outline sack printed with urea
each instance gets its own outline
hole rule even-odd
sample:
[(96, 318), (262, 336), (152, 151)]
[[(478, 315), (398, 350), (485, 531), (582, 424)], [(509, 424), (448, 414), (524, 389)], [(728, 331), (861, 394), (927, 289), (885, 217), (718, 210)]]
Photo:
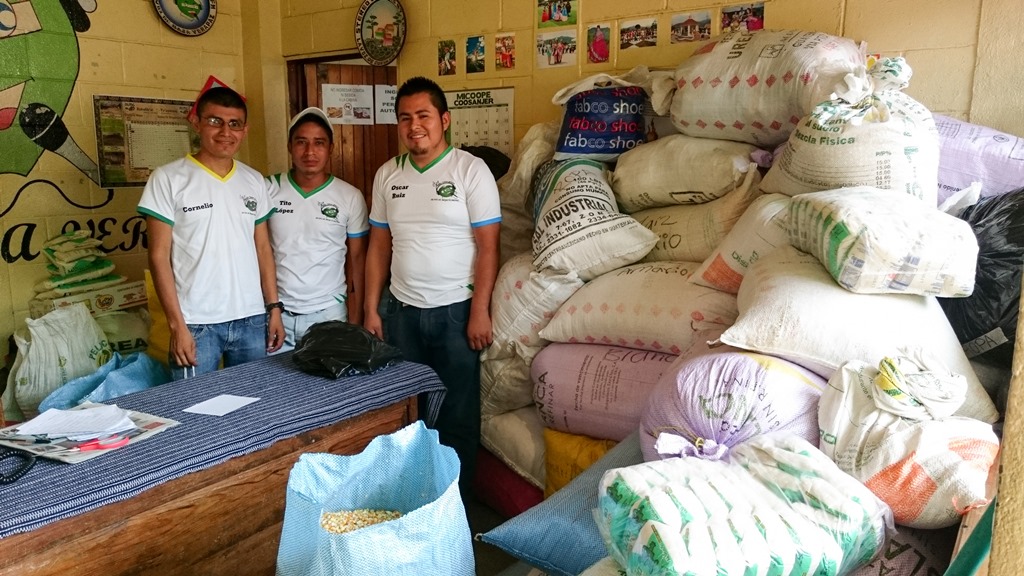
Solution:
[(644, 100), (646, 95), (642, 88), (634, 86), (616, 86), (605, 88), (597, 88), (576, 94), (566, 102), (562, 126), (556, 146), (555, 160), (582, 157), (602, 161), (613, 161), (621, 154), (645, 142)]

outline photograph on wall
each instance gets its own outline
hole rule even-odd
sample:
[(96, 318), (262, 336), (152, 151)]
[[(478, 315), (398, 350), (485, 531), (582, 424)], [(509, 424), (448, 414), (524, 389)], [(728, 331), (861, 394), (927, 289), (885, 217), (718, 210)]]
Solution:
[(609, 42), (611, 31), (611, 23), (600, 23), (587, 26), (587, 61), (590, 63), (602, 63), (608, 61), (610, 53), (609, 46)]
[(323, 108), (332, 124), (344, 124), (369, 125), (374, 124), (373, 86), (365, 85), (331, 84), (322, 84), (322, 98)]
[(722, 33), (733, 32), (746, 32), (760, 30), (764, 28), (764, 2), (747, 4), (729, 6), (721, 8), (721, 29)]
[(670, 38), (672, 44), (690, 42), (708, 39), (712, 36), (712, 21), (710, 11), (704, 11), (676, 14), (671, 17), (671, 25)]
[(495, 66), (498, 70), (515, 68), (515, 36), (512, 32), (511, 34), (500, 34), (495, 36)]
[(626, 21), (622, 22), (619, 33), (620, 37), (620, 49), (624, 50), (632, 48), (652, 47), (657, 45), (657, 35), (658, 31), (656, 18), (647, 18), (645, 19)]
[(577, 17), (580, 0), (537, 0), (537, 25), (538, 29), (545, 28), (551, 28), (563, 26), (575, 26), (577, 22)]
[(456, 63), (455, 40), (442, 40), (438, 42), (438, 72), (439, 76), (455, 75), (456, 71)]
[(467, 73), (480, 73), (485, 71), (485, 51), (484, 36), (472, 36), (467, 38), (466, 45), (466, 69)]
[(573, 29), (537, 34), (536, 48), (537, 52), (537, 67), (542, 68), (549, 68), (575, 65), (576, 61), (575, 55), (577, 43), (577, 32)]

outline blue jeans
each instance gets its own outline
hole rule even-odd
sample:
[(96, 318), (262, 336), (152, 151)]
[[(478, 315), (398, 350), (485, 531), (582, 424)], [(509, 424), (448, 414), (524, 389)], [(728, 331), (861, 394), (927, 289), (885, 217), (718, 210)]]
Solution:
[(379, 308), (386, 342), (400, 349), (405, 360), (427, 365), (435, 371), (446, 388), (446, 392), (435, 427), (441, 443), (454, 449), (461, 462), (460, 487), (464, 495), (470, 495), (480, 435), (480, 352), (470, 349), (466, 332), (469, 316), (471, 300), (435, 308), (422, 309), (402, 304), (386, 289), (382, 295)]
[(265, 313), (240, 319), (216, 324), (188, 324), (187, 326), (195, 341), (197, 366), (183, 368), (176, 363), (173, 356), (169, 354), (169, 363), (172, 379), (177, 380), (215, 371), (223, 358), (225, 368), (266, 357), (267, 326)]
[(306, 314), (292, 314), (287, 311), (281, 314), (285, 332), (285, 342), (275, 354), (293, 350), (311, 326), (317, 323), (336, 320), (347, 321), (347, 306), (342, 303), (336, 303), (324, 309)]

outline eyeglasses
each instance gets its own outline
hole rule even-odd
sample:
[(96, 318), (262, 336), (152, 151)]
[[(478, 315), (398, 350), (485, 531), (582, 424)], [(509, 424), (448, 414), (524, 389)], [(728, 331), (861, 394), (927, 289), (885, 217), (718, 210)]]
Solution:
[(232, 119), (227, 121), (217, 116), (209, 116), (200, 120), (213, 128), (219, 129), (226, 124), (229, 129), (233, 131), (242, 131), (246, 126), (245, 122), (236, 119)]

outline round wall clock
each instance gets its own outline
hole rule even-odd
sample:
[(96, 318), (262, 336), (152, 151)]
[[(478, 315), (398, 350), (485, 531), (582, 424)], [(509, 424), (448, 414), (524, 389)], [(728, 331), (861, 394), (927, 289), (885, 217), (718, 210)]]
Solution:
[(157, 12), (162, 21), (170, 28), (180, 34), (188, 36), (198, 36), (205, 33), (213, 26), (216, 16), (217, 8), (216, 4), (217, 0), (153, 0)]
[(363, 0), (356, 16), (355, 25), (355, 36), (357, 48), (365, 61), (374, 66), (385, 66), (395, 60), (404, 44), (406, 33), (406, 25), (405, 12), (398, 0)]

